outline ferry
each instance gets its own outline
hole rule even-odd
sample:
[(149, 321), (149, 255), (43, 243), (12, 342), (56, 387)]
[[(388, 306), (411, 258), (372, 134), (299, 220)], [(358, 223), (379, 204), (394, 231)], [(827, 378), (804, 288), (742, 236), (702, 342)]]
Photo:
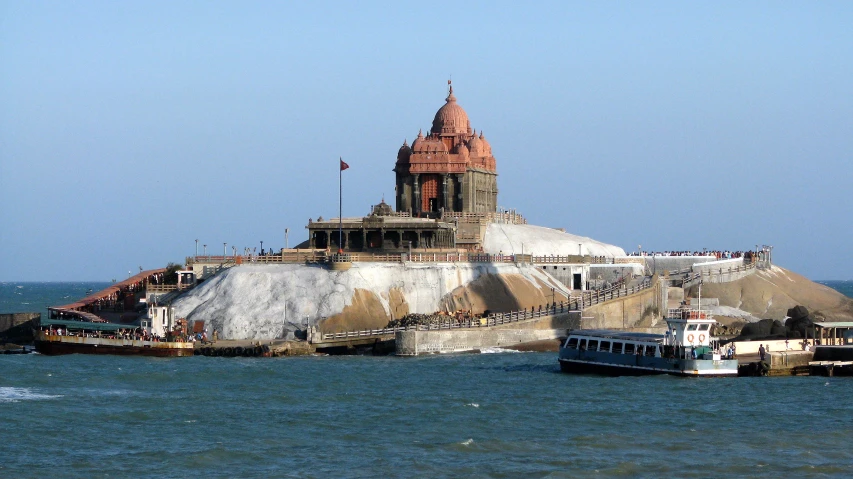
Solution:
[(190, 342), (161, 341), (138, 339), (134, 332), (138, 328), (134, 326), (105, 322), (91, 322), (71, 320), (48, 319), (41, 322), (35, 342), (35, 350), (44, 355), (83, 354), (103, 354), (169, 357), (194, 356), (194, 344)]
[(722, 355), (718, 340), (710, 335), (716, 322), (708, 312), (689, 308), (670, 309), (666, 315), (667, 329), (666, 334), (655, 334), (605, 330), (571, 330), (559, 353), (559, 363), (563, 372), (574, 373), (589, 373), (615, 376), (665, 374), (697, 377), (738, 376), (738, 360)]

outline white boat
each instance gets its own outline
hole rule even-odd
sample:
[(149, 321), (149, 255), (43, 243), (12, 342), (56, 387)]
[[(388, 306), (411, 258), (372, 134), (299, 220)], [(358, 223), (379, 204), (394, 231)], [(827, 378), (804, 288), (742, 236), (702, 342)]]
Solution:
[(723, 356), (717, 339), (710, 336), (716, 322), (709, 313), (698, 309), (680, 308), (667, 311), (667, 330), (665, 334), (654, 334), (607, 330), (571, 330), (559, 353), (559, 361), (562, 371), (572, 373), (590, 373), (616, 376), (633, 375), (669, 374), (683, 376), (738, 376), (738, 360)]

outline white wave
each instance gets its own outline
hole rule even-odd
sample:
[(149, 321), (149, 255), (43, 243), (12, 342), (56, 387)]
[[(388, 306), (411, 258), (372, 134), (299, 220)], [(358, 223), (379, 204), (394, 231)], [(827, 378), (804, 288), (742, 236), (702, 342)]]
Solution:
[(470, 445), (474, 443), (474, 440), (471, 438), (468, 439), (460, 443), (461, 445), (465, 445), (466, 446)]
[(520, 351), (510, 349), (506, 349), (498, 347), (491, 347), (489, 348), (485, 348), (480, 350), (480, 354), (489, 354), (510, 353), (520, 353)]
[(30, 388), (0, 387), (0, 403), (8, 403), (17, 402), (25, 400), (38, 400), (53, 399), (63, 397), (62, 395), (50, 395), (33, 392)]
[(475, 408), (479, 408), (479, 404), (477, 403), (469, 403), (465, 405), (468, 406), (470, 406)]

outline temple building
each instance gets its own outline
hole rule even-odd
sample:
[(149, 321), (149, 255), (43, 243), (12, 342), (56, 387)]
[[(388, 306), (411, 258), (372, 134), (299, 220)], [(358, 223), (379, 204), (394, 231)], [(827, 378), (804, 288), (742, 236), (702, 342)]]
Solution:
[(405, 140), (399, 151), (394, 171), (396, 175), (396, 207), (383, 202), (374, 206), (367, 216), (361, 217), (308, 220), (309, 239), (303, 247), (319, 249), (340, 249), (349, 252), (400, 252), (415, 249), (437, 251), (481, 251), (486, 228), (492, 222), (526, 224), (525, 219), (513, 211), (497, 211), (497, 175), (495, 159), (483, 132), (473, 131), (466, 112), (458, 105), (451, 85), (448, 81), (448, 94), (444, 104), (436, 113), (429, 134), (425, 136), (421, 130), (410, 147)]
[[(319, 249), (339, 247), (347, 251), (384, 252), (405, 251), (412, 248), (446, 250), (456, 248), (455, 237), (456, 229), (454, 224), (430, 218), (414, 218), (407, 214), (398, 214), (383, 200), (380, 204), (373, 206), (369, 215), (364, 217), (344, 218), (340, 221), (336, 218), (327, 221), (320, 218), (316, 221), (309, 220), (309, 247)], [(343, 245), (338, 244), (339, 228), (343, 235)]]
[(478, 133), (472, 129), (467, 113), (457, 102), (449, 81), (449, 90), (446, 102), (435, 115), (430, 132), (425, 137), (421, 130), (410, 147), (405, 140), (399, 151), (395, 167), (396, 179), (396, 211), (408, 213), (416, 217), (437, 217), (442, 212), (477, 213), (495, 213), (497, 208), (497, 178), (496, 163), (489, 144), (482, 131)]

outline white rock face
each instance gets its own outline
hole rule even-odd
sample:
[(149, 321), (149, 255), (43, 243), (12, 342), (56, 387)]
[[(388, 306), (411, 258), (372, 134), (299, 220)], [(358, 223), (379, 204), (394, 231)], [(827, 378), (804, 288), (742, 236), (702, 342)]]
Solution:
[(484, 251), (490, 254), (510, 254), (555, 255), (579, 255), (579, 243), (583, 255), (604, 256), (608, 257), (625, 256), (625, 251), (620, 247), (603, 243), (592, 239), (563, 232), (550, 228), (539, 226), (492, 223), (487, 226), (483, 247)]
[(440, 309), (443, 298), (458, 287), (463, 286), (486, 274), (518, 274), (538, 287), (541, 282), (564, 294), (568, 293), (564, 285), (534, 267), (519, 267), (513, 264), (439, 263), (354, 263), (350, 270), (341, 272), (332, 271), (322, 267), (290, 264), (278, 265), (243, 265), (230, 268), (209, 279), (173, 303), (177, 317), (185, 317), (190, 320), (204, 320), (209, 330), (218, 329), (222, 339), (273, 339), (285, 336), (291, 331), (304, 328), (306, 324), (316, 325), (320, 318), (334, 316), (351, 304), (356, 289), (373, 292), (390, 315), (388, 292), (393, 289), (399, 289), (412, 313), (431, 313)]

